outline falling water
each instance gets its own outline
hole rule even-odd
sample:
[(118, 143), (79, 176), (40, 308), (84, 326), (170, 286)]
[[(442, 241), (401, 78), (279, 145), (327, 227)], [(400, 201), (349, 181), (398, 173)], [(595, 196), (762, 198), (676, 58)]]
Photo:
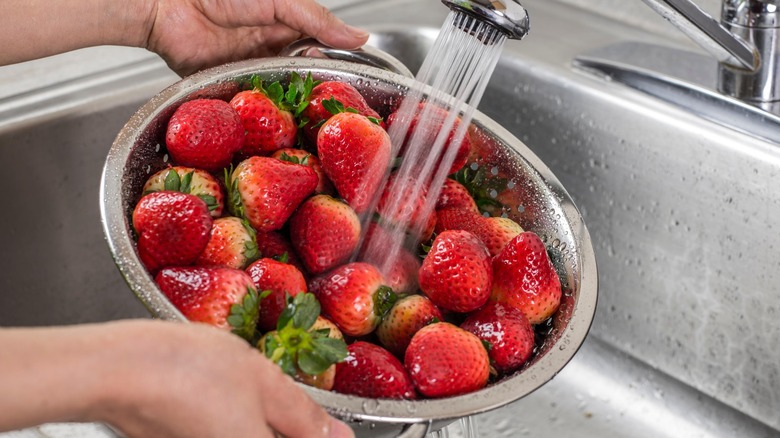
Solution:
[[(413, 213), (424, 219), (433, 213), (438, 196), (449, 170), (457, 155), (458, 147), (465, 136), (474, 112), (483, 94), (502, 51), (506, 36), (494, 27), (461, 12), (451, 11), (444, 23), (437, 39), (424, 61), (416, 78), (418, 82), (431, 86), (426, 97), (422, 87), (409, 90), (397, 113), (398, 117), (389, 129), (395, 156), (404, 148), (401, 163), (387, 189), (387, 197), (380, 216), (395, 219), (382, 224), (392, 237), (392, 244), (389, 248), (386, 241), (379, 239), (369, 239), (363, 243), (365, 260), (375, 263), (386, 276), (390, 273), (404, 246), (416, 253), (414, 236), (421, 236), (426, 221), (411, 222)], [(434, 133), (422, 128), (438, 123), (436, 107), (447, 110), (439, 132)], [(408, 135), (413, 118), (421, 102), (436, 103), (422, 108), (410, 138)], [(380, 191), (373, 199), (373, 208), (379, 204)], [(415, 202), (425, 194), (425, 202), (421, 205)]]

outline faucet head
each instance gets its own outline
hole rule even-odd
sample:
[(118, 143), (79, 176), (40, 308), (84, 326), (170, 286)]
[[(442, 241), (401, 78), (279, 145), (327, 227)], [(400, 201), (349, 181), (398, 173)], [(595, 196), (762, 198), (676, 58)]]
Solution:
[(521, 40), (528, 32), (530, 27), (529, 22), (529, 18), (526, 10), (520, 3), (515, 0), (442, 0), (442, 2), (451, 9), (458, 12), (464, 13), (482, 22), (489, 24), (508, 36), (508, 38)]

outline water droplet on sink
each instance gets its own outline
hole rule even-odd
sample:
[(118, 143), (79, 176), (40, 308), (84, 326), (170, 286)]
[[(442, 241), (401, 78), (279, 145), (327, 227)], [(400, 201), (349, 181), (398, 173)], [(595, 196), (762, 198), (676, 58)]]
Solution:
[(362, 403), (362, 408), (365, 413), (375, 413), (378, 407), (378, 401), (373, 399), (369, 399), (371, 400), (367, 400)]

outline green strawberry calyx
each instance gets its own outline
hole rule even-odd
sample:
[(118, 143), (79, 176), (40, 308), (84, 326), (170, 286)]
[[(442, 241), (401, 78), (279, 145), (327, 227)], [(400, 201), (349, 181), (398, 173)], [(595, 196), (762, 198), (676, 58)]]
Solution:
[(306, 154), (304, 157), (300, 158), (296, 156), (289, 156), (286, 152), (282, 152), (278, 159), (295, 164), (308, 165), (308, 160), (311, 154)]
[(244, 210), (241, 194), (238, 188), (238, 178), (233, 179), (231, 175), (235, 172), (232, 163), (229, 168), (224, 168), (224, 181), (227, 192), (227, 205), (229, 210), (232, 215), (241, 219), (247, 219)]
[(382, 285), (375, 291), (373, 296), (374, 306), (374, 314), (380, 318), (384, 318), (398, 299), (398, 295), (388, 286)]
[(294, 117), (298, 117), (309, 104), (309, 97), (313, 88), (318, 83), (314, 81), (310, 72), (303, 78), (296, 72), (292, 72), (288, 85), (286, 90), (279, 80), (266, 85), (260, 76), (254, 75), (250, 78), (250, 82), (253, 89), (264, 94), (273, 102), (275, 106), (282, 110), (291, 112)]
[(243, 253), (247, 260), (246, 263), (248, 264), (253, 262), (258, 259), (262, 256), (257, 243), (256, 232), (249, 222), (246, 218), (241, 218), (241, 223), (250, 239), (244, 242), (244, 249)]
[(508, 179), (499, 177), (488, 177), (486, 166), (478, 166), (471, 164), (463, 167), (457, 172), (449, 177), (464, 186), (471, 195), (481, 213), (492, 213), (503, 208), (503, 204), (494, 197), (507, 189)]
[[(204, 193), (193, 193), (191, 184), (193, 179), (194, 171), (187, 172), (182, 178), (179, 174), (173, 167), (166, 174), (163, 184), (163, 190), (168, 191), (172, 191), (195, 195), (206, 203), (208, 210), (212, 211), (218, 208), (219, 206), (215, 197)], [(156, 190), (149, 190), (143, 194), (145, 195), (153, 192)]]
[(331, 366), (344, 360), (348, 355), (346, 343), (342, 340), (328, 337), (328, 330), (313, 330), (312, 328), (320, 313), (320, 304), (312, 293), (299, 293), (295, 297), (287, 296), (287, 305), (279, 317), (276, 330), (268, 333), (259, 341), (258, 347), (271, 360), (281, 367), (284, 372), (291, 376), (296, 376), (299, 371), (312, 376), (320, 374)]
[(251, 287), (247, 287), (247, 293), (239, 303), (236, 303), (231, 306), (230, 313), (227, 318), (227, 322), (232, 329), (233, 333), (249, 341), (253, 340), (255, 336), (256, 327), (259, 316), (259, 309), (258, 304), (261, 297), (255, 289)]
[[(359, 114), (358, 110), (352, 107), (345, 107), (342, 102), (339, 101), (332, 96), (328, 100), (323, 99), (321, 103), (324, 109), (325, 109), (333, 115), (347, 112), (352, 113)], [(383, 119), (369, 116), (366, 116), (371, 122), (378, 125), (379, 125)], [(323, 124), (327, 120), (322, 120), (319, 125)]]

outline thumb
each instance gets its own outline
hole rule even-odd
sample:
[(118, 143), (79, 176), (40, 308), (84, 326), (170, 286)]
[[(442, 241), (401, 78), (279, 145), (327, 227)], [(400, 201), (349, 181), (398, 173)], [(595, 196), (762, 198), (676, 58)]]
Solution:
[(367, 40), (369, 35), (366, 31), (349, 26), (335, 16), (326, 8), (313, 0), (274, 0), (275, 15), (278, 20), (291, 28), (316, 39), (320, 42), (331, 47), (343, 49), (354, 49), (363, 45)]

